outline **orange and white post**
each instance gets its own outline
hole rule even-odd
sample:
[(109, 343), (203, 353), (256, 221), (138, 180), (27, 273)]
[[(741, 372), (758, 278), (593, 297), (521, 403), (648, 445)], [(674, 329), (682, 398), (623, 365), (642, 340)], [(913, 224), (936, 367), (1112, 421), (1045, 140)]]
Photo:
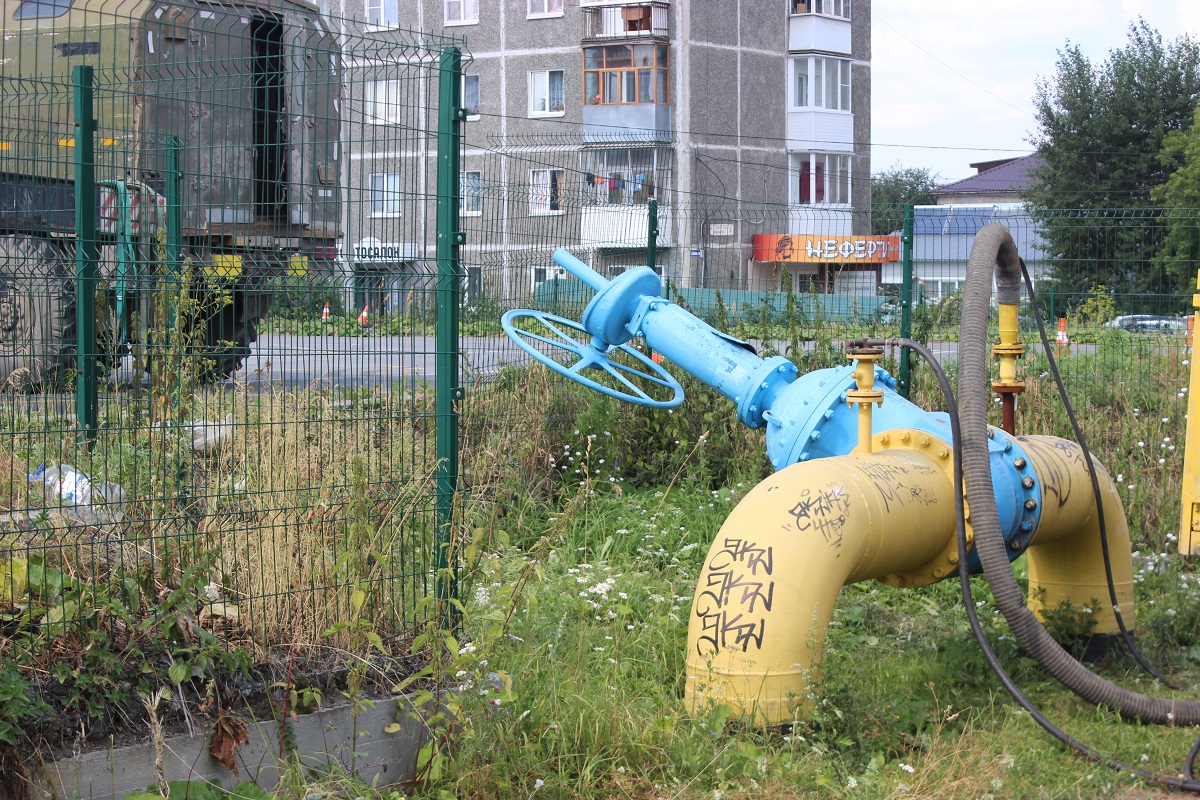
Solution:
[(358, 318), (359, 323), (364, 326), (368, 324), (369, 318), (369, 305), (365, 305), (363, 309)]

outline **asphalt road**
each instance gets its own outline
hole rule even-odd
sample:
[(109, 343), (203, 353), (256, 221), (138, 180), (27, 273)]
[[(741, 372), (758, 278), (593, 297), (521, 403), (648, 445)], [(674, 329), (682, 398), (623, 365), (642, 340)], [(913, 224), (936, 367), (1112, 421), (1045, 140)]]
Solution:
[[(414, 388), (426, 382), (432, 383), (436, 375), (437, 342), (432, 336), (342, 337), (330, 336), (263, 335), (252, 346), (251, 353), (232, 380), (250, 385), (261, 384), (289, 387), (333, 387), (392, 388), (402, 384)], [(504, 365), (522, 360), (525, 356), (518, 346), (506, 337), (466, 337), (460, 340), (464, 383), (495, 375)]]
[[(261, 335), (232, 381), (252, 387), (396, 389), (403, 385), (413, 390), (424, 383), (433, 383), (436, 373), (437, 344), (432, 336), (345, 337), (284, 335)], [(507, 336), (491, 337), (465, 337), (460, 341), (464, 384), (492, 377), (508, 364), (526, 362), (529, 358)], [(958, 359), (958, 345), (955, 341), (930, 344), (935, 355), (944, 361)], [(129, 358), (118, 374), (118, 381), (129, 381), (133, 376)], [(1095, 345), (1071, 345), (1075, 353), (1094, 351)], [(1037, 347), (1030, 344), (1031, 353)]]

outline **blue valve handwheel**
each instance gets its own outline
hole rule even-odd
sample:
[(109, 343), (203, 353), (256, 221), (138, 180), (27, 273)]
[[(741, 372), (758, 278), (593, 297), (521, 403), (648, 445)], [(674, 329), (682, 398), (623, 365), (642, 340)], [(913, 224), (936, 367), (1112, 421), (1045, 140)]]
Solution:
[[(679, 405), (684, 399), (683, 389), (677, 380), (647, 356), (629, 345), (608, 346), (603, 352), (591, 343), (591, 337), (578, 322), (540, 311), (517, 309), (504, 314), (501, 321), (506, 334), (527, 353), (553, 370), (589, 388), (619, 400), (656, 408), (671, 408)], [(671, 392), (668, 399), (658, 399), (635, 383), (636, 379)], [(584, 375), (585, 370), (598, 370), (617, 385), (607, 385)], [(614, 361), (612, 357), (618, 355), (633, 363)], [(567, 363), (557, 360), (556, 355), (562, 355)], [(530, 322), (536, 323), (535, 330), (530, 330)]]

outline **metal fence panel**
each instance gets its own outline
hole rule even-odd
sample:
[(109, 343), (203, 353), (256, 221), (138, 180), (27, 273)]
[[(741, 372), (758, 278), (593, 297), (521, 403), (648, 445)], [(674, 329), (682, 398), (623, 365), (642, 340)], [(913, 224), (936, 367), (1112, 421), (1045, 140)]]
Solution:
[[(55, 4), (4, 0), (0, 61), (0, 281), (0, 612), (5, 658), (25, 675), (58, 675), (55, 664), (88, 664), (100, 639), (118, 661), (134, 652), (152, 667), (183, 663), (201, 678), (214, 672), (213, 658), (247, 657), (268, 685), (284, 676), (313, 681), (384, 654), (403, 655), (414, 630), (429, 620), (438, 562), (438, 449), (439, 425), (456, 410), (437, 401), (459, 384), (455, 359), (439, 359), (438, 336), (455, 335), (455, 321), (438, 302), (437, 148), (448, 52), (460, 52), (457, 41), (330, 17), (303, 3), (230, 6), (185, 2)], [(131, 693), (155, 684), (134, 662)], [(97, 130), (90, 134), (80, 94), (90, 96)], [(90, 259), (83, 244), (94, 225), (97, 253)], [(94, 392), (94, 411), (74, 402)], [(457, 181), (440, 193), (456, 203)], [(442, 268), (457, 276), (456, 253)], [(460, 146), (455, 130), (442, 148)]]

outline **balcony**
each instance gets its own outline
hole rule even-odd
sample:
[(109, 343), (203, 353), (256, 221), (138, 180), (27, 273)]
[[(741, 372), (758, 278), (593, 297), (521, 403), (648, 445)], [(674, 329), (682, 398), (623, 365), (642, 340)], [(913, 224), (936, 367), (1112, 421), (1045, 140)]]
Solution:
[(787, 112), (787, 149), (795, 151), (854, 152), (853, 117), (851, 113), (819, 109), (792, 109)]
[(851, 51), (851, 24), (849, 20), (812, 14), (801, 14), (789, 16), (789, 31), (788, 50), (794, 52), (819, 51), (850, 55)]
[[(580, 240), (582, 245), (589, 247), (644, 249), (647, 244), (649, 218), (647, 205), (602, 205), (586, 206), (582, 209), (581, 232)], [(659, 206), (659, 235), (657, 241), (659, 248), (673, 245), (669, 233), (672, 229), (670, 222), (670, 213), (667, 207)]]
[(585, 105), (582, 110), (582, 137), (585, 144), (600, 144), (616, 142), (670, 142), (673, 138), (670, 105), (647, 103), (637, 104)]
[(670, 4), (661, 0), (649, 2), (616, 4), (582, 8), (585, 24), (584, 43), (621, 39), (640, 38), (669, 38), (670, 33), (669, 20)]

